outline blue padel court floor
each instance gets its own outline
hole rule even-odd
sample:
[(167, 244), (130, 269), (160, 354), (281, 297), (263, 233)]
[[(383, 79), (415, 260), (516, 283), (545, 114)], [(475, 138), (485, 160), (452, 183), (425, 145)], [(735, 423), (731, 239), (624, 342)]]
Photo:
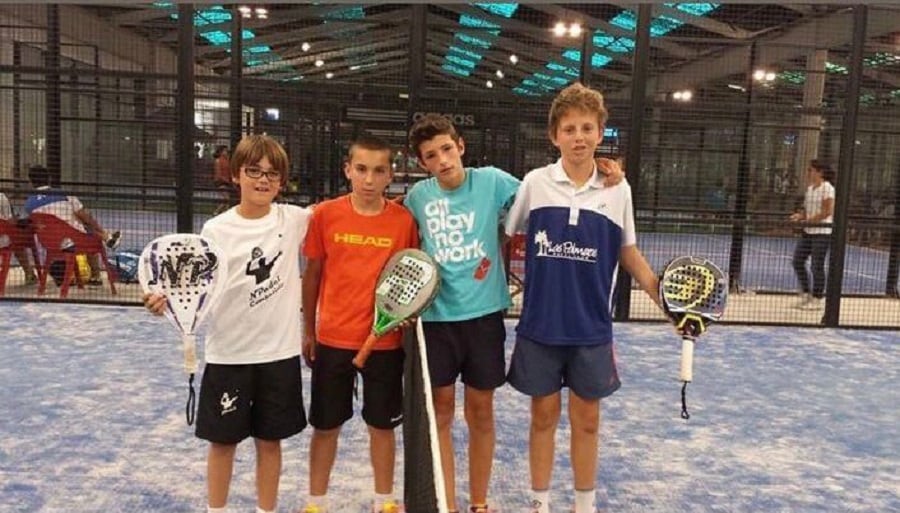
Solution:
[[(687, 389), (691, 420), (680, 419), (680, 385), (676, 379), (681, 341), (662, 323), (616, 324), (618, 359), (623, 388), (604, 402), (598, 482), (601, 511), (623, 513), (900, 512), (900, 336), (897, 332), (725, 326), (715, 326), (699, 343), (695, 356), (694, 382)], [(137, 308), (0, 302), (2, 417), (0, 424), (0, 512), (205, 512), (205, 443), (194, 438), (183, 417), (186, 381), (181, 369), (180, 342), (168, 323)], [(497, 448), (490, 500), (503, 512), (524, 512), (529, 481), (527, 466), (528, 400), (508, 386), (496, 392)], [(358, 417), (346, 424), (332, 481), (333, 511), (364, 512), (372, 489), (365, 430)], [(308, 431), (286, 441), (279, 511), (292, 513), (300, 507), (307, 487)], [(246, 441), (239, 448), (229, 511), (254, 511), (253, 448)], [(572, 503), (568, 451), (568, 432), (562, 423), (552, 492), (556, 511), (569, 511)], [(466, 501), (466, 462), (458, 456), (459, 500)], [(456, 444), (460, 455), (465, 442), (461, 409), (457, 416)], [(397, 493), (402, 494), (402, 454), (399, 450)], [(512, 349), (514, 320), (508, 321), (508, 350)]]

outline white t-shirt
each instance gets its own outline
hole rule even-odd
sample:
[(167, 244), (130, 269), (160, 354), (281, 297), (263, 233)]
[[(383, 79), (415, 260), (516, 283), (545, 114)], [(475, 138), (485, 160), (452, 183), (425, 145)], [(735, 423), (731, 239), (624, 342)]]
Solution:
[(302, 339), (300, 255), (311, 214), (310, 209), (284, 204), (273, 204), (270, 212), (260, 219), (247, 219), (239, 216), (235, 207), (206, 222), (201, 233), (218, 245), (225, 254), (228, 270), (222, 298), (210, 313), (205, 345), (207, 362), (219, 364), (250, 364), (276, 361), (300, 355)]
[(82, 221), (75, 214), (85, 208), (78, 197), (66, 195), (62, 192), (53, 190), (45, 185), (37, 188), (34, 194), (27, 199), (25, 205), (25, 210), (28, 214), (35, 213), (51, 214), (67, 222), (70, 226), (83, 233), (88, 233)]
[(0, 220), (7, 220), (12, 219), (12, 211), (10, 203), (7, 197), (4, 193), (0, 192)]
[[(804, 207), (806, 218), (807, 219), (821, 214), (823, 210), (822, 205), (823, 201), (829, 199), (834, 200), (835, 196), (835, 190), (832, 184), (828, 181), (824, 181), (818, 187), (808, 186), (805, 195)], [(804, 231), (809, 234), (823, 234), (827, 235), (832, 233), (832, 228), (830, 227), (805, 227)], [(833, 223), (833, 215), (830, 215), (824, 219), (818, 221), (815, 223)]]

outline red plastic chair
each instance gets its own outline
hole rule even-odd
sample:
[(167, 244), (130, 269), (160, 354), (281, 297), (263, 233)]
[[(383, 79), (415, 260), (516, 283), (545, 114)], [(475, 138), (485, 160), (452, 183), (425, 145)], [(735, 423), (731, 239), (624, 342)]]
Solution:
[(32, 213), (30, 217), (32, 226), (39, 242), (46, 252), (43, 269), (39, 276), (39, 283), (38, 294), (44, 294), (51, 263), (55, 261), (65, 261), (65, 269), (60, 291), (60, 298), (66, 298), (71, 281), (75, 278), (77, 285), (80, 290), (84, 286), (79, 275), (76, 271), (76, 254), (83, 254), (90, 255), (99, 254), (101, 263), (106, 271), (111, 293), (116, 294), (115, 283), (117, 279), (116, 271), (107, 261), (106, 247), (99, 237), (79, 231), (60, 218), (50, 214)]
[[(19, 226), (13, 221), (0, 219), (0, 238), (5, 238), (8, 242), (6, 246), (0, 247), (0, 297), (4, 296), (6, 283), (11, 265), (12, 256), (18, 251), (31, 248), (33, 259), (37, 260), (37, 249), (34, 239), (34, 234), (30, 226), (26, 227)], [(35, 260), (35, 267), (40, 277), (42, 269)]]

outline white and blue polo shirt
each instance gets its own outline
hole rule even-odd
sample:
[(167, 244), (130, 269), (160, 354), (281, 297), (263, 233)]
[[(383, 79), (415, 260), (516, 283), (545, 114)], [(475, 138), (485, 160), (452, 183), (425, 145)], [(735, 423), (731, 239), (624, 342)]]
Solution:
[(611, 303), (621, 247), (636, 244), (631, 189), (625, 180), (613, 187), (606, 187), (596, 169), (590, 179), (579, 188), (567, 177), (560, 160), (551, 165), (533, 170), (525, 176), (506, 221), (506, 234), (526, 233), (524, 305), (517, 329), (518, 334), (534, 341), (550, 345), (598, 345), (612, 342)]

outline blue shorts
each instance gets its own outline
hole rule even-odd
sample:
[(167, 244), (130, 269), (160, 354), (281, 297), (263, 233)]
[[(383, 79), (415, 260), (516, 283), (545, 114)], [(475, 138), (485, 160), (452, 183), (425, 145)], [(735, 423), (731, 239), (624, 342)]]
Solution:
[(553, 394), (566, 387), (582, 399), (599, 399), (609, 396), (621, 386), (616, 367), (614, 343), (585, 346), (559, 346), (542, 344), (521, 336), (517, 336), (507, 379), (516, 390), (533, 397), (540, 397)]

